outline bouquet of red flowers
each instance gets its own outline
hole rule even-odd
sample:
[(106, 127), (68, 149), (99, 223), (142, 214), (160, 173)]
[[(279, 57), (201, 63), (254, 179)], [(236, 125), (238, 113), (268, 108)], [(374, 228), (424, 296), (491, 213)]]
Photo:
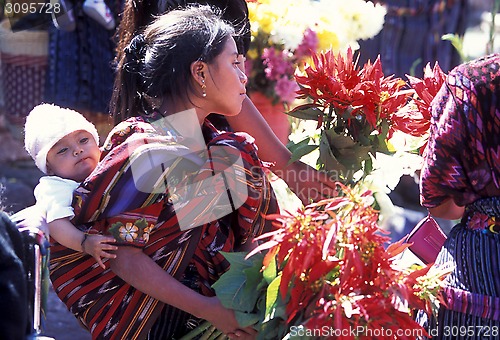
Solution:
[(280, 339), (296, 335), (312, 338), (378, 339), (382, 337), (396, 339), (414, 338), (418, 335), (426, 335), (425, 330), (413, 320), (416, 309), (432, 312), (440, 298), (439, 289), (442, 276), (447, 272), (429, 267), (401, 268), (395, 258), (409, 245), (399, 242), (384, 248), (389, 239), (377, 225), (378, 213), (372, 208), (373, 200), (371, 193), (357, 186), (351, 189), (339, 183), (339, 196), (312, 204), (292, 215), (267, 216), (275, 222), (276, 230), (259, 238), (266, 241), (248, 255), (240, 253), (226, 253), (232, 267), (214, 286), (218, 297), (226, 307), (234, 309), (241, 326), (255, 325), (259, 332), (259, 339)]

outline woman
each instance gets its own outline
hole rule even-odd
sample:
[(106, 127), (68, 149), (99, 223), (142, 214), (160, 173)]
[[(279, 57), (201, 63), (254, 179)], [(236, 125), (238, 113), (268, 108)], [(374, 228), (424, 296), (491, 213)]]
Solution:
[[(222, 117), (215, 115), (211, 115), (210, 120), (220, 129), (239, 131), (245, 131), (255, 138), (256, 144), (259, 148), (258, 152), (260, 159), (274, 163), (272, 171), (284, 180), (297, 196), (306, 204), (335, 194), (333, 181), (324, 173), (316, 170), (299, 161), (290, 163), (291, 153), (275, 134), (271, 128), (248, 97), (245, 97), (240, 115)], [(206, 4), (221, 9), (223, 18), (232, 24), (240, 34), (235, 39), (238, 47), (240, 67), (244, 71), (244, 58), (249, 48), (251, 35), (246, 0), (132, 0), (126, 2), (120, 24), (117, 30), (118, 37), (117, 54), (117, 61), (118, 67), (124, 63), (124, 51), (134, 33), (151, 22), (155, 16), (191, 4)], [(129, 117), (129, 111), (128, 98), (122, 96), (121, 92), (114, 92), (111, 104), (111, 110), (120, 120)], [(121, 80), (118, 75), (114, 84), (119, 84)]]
[(220, 20), (207, 6), (179, 11), (173, 11), (159, 18), (133, 39), (127, 48), (124, 62), (118, 71), (122, 84), (117, 90), (130, 99), (130, 119), (118, 124), (106, 141), (100, 164), (75, 193), (75, 225), (86, 225), (85, 232), (111, 234), (117, 241), (116, 259), (110, 260), (110, 268), (102, 269), (89, 257), (60, 246), (54, 247), (51, 254), (51, 277), (56, 293), (81, 322), (91, 331), (93, 338), (130, 339), (168, 339), (181, 337), (203, 318), (231, 337), (250, 338), (256, 334), (252, 327), (240, 329), (232, 311), (223, 307), (210, 286), (228, 269), (229, 265), (221, 253), (238, 250), (249, 245), (253, 237), (269, 229), (270, 225), (262, 216), (276, 212), (276, 203), (253, 144), (249, 136), (218, 132), (205, 118), (212, 111), (228, 116), (238, 114), (245, 97), (246, 77), (239, 67), (233, 27)]
[(461, 218), (461, 222), (453, 228), (436, 261), (437, 266), (450, 262), (455, 267), (446, 280), (443, 292), (446, 305), (441, 306), (437, 320), (433, 320), (428, 331), (432, 337), (451, 339), (461, 338), (476, 339), (490, 336), (497, 337), (500, 324), (500, 281), (498, 273), (500, 258), (500, 184), (500, 163), (498, 156), (500, 141), (500, 55), (490, 55), (459, 66), (451, 71), (432, 105), (432, 126), (421, 179), (421, 203), (435, 216), (452, 220)]

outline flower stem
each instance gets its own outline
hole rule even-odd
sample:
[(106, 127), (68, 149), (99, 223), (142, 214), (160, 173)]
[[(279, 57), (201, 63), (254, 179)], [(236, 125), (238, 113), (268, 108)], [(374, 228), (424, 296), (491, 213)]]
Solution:
[(203, 333), (203, 332), (211, 327), (214, 327), (208, 321), (204, 321), (204, 322), (187, 334), (185, 335), (181, 338), (178, 340), (190, 340), (194, 339), (199, 335)]

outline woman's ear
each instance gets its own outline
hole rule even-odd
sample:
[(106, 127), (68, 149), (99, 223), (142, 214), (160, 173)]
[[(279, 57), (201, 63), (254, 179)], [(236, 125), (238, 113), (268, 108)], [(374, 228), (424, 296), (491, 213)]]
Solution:
[(206, 63), (202, 61), (196, 61), (191, 64), (191, 72), (192, 76), (197, 83), (201, 86), (203, 85), (205, 81), (205, 77), (207, 73), (208, 67)]

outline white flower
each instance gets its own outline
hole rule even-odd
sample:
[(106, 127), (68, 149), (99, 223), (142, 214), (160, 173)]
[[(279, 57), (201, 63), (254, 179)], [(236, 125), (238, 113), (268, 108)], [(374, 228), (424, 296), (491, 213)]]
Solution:
[(132, 242), (137, 238), (138, 234), (138, 227), (131, 223), (126, 223), (126, 225), (119, 228), (120, 235), (121, 236), (119, 237), (128, 242)]

